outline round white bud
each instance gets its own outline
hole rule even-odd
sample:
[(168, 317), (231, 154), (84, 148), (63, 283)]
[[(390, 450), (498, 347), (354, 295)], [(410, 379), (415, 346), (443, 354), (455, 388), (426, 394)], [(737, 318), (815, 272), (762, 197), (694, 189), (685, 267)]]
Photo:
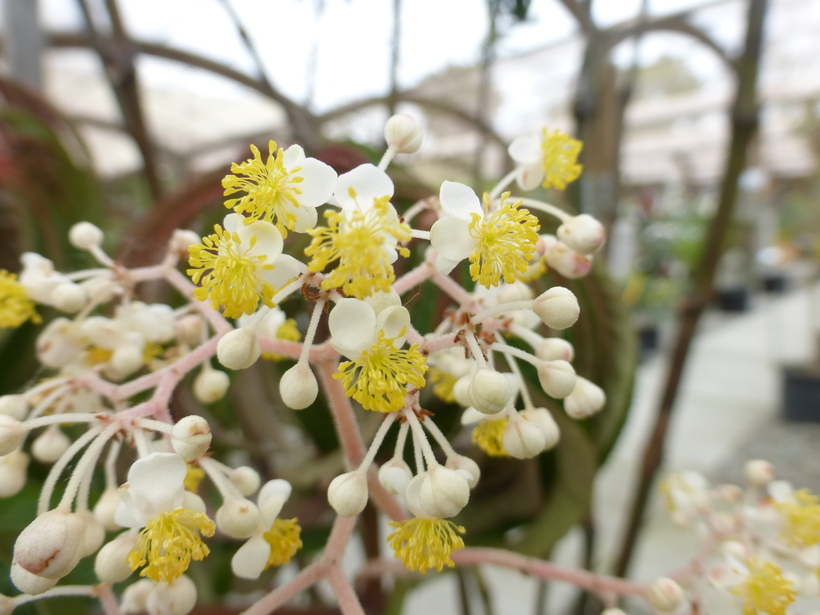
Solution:
[(549, 289), (534, 300), (532, 309), (548, 327), (558, 330), (566, 329), (576, 323), (580, 314), (580, 308), (576, 297), (570, 290), (563, 287), (558, 286)]
[(606, 233), (602, 224), (589, 214), (580, 214), (561, 224), (557, 231), (557, 238), (577, 253), (585, 255), (591, 254), (602, 246), (606, 237)]
[(472, 401), (469, 394), (469, 390), (472, 379), (472, 375), (466, 375), (457, 379), (453, 386), (453, 395), (457, 403), (462, 406), (467, 407), (472, 406)]
[(368, 490), (365, 472), (353, 471), (335, 477), (328, 487), (328, 500), (331, 506), (340, 516), (351, 517), (360, 514), (368, 502)]
[(775, 476), (774, 466), (768, 461), (758, 459), (756, 460), (749, 460), (745, 465), (744, 471), (746, 479), (753, 487), (759, 488), (764, 487), (774, 480)]
[(411, 116), (405, 114), (401, 114), (390, 117), (385, 126), (384, 134), (385, 140), (389, 147), (400, 153), (414, 153), (418, 151), (422, 142), (422, 133), (421, 128), (416, 119)]
[(134, 531), (127, 531), (120, 534), (101, 548), (95, 559), (94, 569), (97, 576), (101, 582), (115, 583), (125, 580), (133, 571), (127, 561), (128, 555), (136, 544), (138, 533)]
[(661, 577), (652, 584), (648, 595), (648, 600), (653, 607), (662, 612), (673, 612), (683, 605), (685, 598), (683, 590), (678, 583), (671, 579), (666, 577)]
[(129, 376), (137, 371), (143, 366), (144, 360), (144, 355), (142, 347), (131, 344), (127, 344), (117, 347), (114, 351), (110, 360), (110, 374), (113, 378), (118, 380)]
[[(467, 479), (470, 489), (474, 489), (481, 477), (480, 468), (476, 462), (467, 456), (456, 454), (448, 457), (444, 466), (450, 469), (459, 471)], [(464, 474), (466, 472), (469, 477)]]
[(408, 465), (404, 460), (393, 458), (380, 467), (378, 473), (378, 477), (381, 484), (388, 492), (394, 495), (403, 495), (412, 476), (412, 473)]
[(576, 384), (572, 391), (565, 399), (564, 404), (564, 408), (566, 412), (571, 418), (578, 419), (586, 418), (600, 411), (604, 406), (606, 402), (606, 395), (602, 388), (585, 378), (578, 376), (576, 379)]
[(83, 540), (80, 549), (80, 556), (83, 557), (90, 555), (100, 549), (105, 539), (105, 528), (101, 522), (95, 517), (91, 511), (87, 510), (77, 513), (83, 521), (84, 525)]
[(69, 313), (75, 313), (82, 309), (87, 303), (88, 297), (85, 290), (80, 286), (72, 282), (65, 282), (58, 285), (51, 294), (51, 302), (54, 307), (61, 311)]
[(495, 414), (503, 410), (511, 400), (514, 390), (507, 376), (489, 368), (481, 368), (472, 377), (469, 388), (469, 396), (475, 409), (485, 414)]
[(0, 456), (7, 455), (19, 447), (26, 435), (28, 431), (24, 425), (19, 421), (6, 414), (0, 414)]
[(229, 332), (220, 339), (217, 345), (217, 357), (221, 364), (229, 369), (235, 370), (246, 369), (255, 363), (261, 355), (261, 349), (254, 331), (250, 328), (244, 327)]
[(193, 384), (193, 392), (196, 399), (202, 403), (206, 404), (210, 404), (218, 401), (224, 397), (230, 384), (230, 377), (224, 372), (210, 368), (204, 368), (196, 377)]
[(6, 415), (20, 422), (25, 419), (29, 410), (29, 405), (26, 397), (22, 395), (11, 394), (0, 396), (0, 415)]
[(194, 314), (189, 314), (175, 321), (174, 328), (177, 339), (180, 343), (193, 347), (199, 345), (203, 340), (203, 322), (201, 316)]
[(14, 561), (30, 573), (50, 579), (58, 579), (69, 573), (77, 564), (81, 556), (84, 528), (83, 518), (76, 514), (55, 509), (41, 514), (32, 521), (19, 535), (14, 546)]
[(206, 453), (210, 445), (212, 438), (210, 427), (205, 419), (196, 415), (189, 415), (177, 422), (173, 427), (171, 433), (171, 441), (174, 451), (188, 461), (192, 461)]
[(261, 484), (261, 478), (259, 474), (254, 468), (247, 466), (241, 466), (232, 470), (228, 474), (228, 478), (237, 488), (242, 495), (247, 497), (255, 493), (259, 488)]
[(436, 518), (446, 518), (455, 516), (466, 506), (469, 500), (469, 494), (470, 488), (467, 480), (458, 470), (452, 470), (440, 465), (435, 465), (427, 470), (424, 474), (424, 479), (420, 482), (419, 497), (419, 503), (422, 509), (430, 516)]
[(539, 343), (535, 349), (535, 354), (537, 358), (547, 361), (556, 360), (562, 360), (572, 362), (574, 358), (574, 349), (571, 343), (561, 338), (552, 337), (554, 338), (545, 338)]
[(257, 579), (263, 571), (268, 561), (271, 550), (271, 545), (260, 535), (255, 535), (243, 544), (234, 555), (231, 561), (231, 567), (234, 575), (240, 578), (252, 580)]
[(318, 393), (318, 383), (312, 371), (307, 363), (298, 362), (298, 363), (286, 371), (282, 376), (280, 382), (280, 394), (285, 405), (295, 410), (300, 410), (308, 407), (316, 400)]
[(201, 237), (194, 231), (187, 229), (176, 229), (173, 233), (168, 245), (168, 250), (181, 255), (182, 256), (187, 256), (190, 247), (201, 242)]
[(566, 361), (560, 360), (542, 362), (537, 365), (537, 372), (539, 381), (544, 391), (553, 398), (560, 399), (564, 398), (571, 394), (575, 387), (577, 378), (573, 366)]
[(570, 279), (578, 279), (587, 275), (590, 271), (592, 267), (592, 257), (583, 255), (574, 251), (561, 242), (555, 241), (547, 245), (544, 256), (548, 266), (564, 277)]
[(215, 518), (216, 524), (219, 529), (230, 537), (240, 539), (249, 537), (258, 529), (261, 516), (259, 509), (255, 504), (246, 498), (228, 497), (224, 501), (222, 506), (217, 510)]
[(107, 531), (115, 531), (121, 527), (114, 519), (116, 509), (120, 502), (120, 497), (117, 489), (108, 486), (103, 492), (93, 509), (93, 513)]
[(33, 441), (31, 448), (31, 452), (34, 458), (42, 463), (50, 464), (56, 462), (67, 450), (71, 443), (68, 437), (61, 431), (57, 425), (53, 425), (48, 428)]
[(83, 250), (89, 250), (101, 246), (104, 236), (103, 231), (95, 225), (89, 222), (84, 221), (74, 224), (69, 231), (69, 241), (75, 248)]
[(536, 424), (521, 418), (516, 413), (509, 421), (503, 436), (503, 445), (506, 452), (513, 457), (520, 459), (524, 459), (534, 457), (541, 453), (545, 448), (546, 440), (545, 436)]
[(11, 497), (20, 492), (25, 485), (27, 480), (27, 469), (29, 461), (29, 455), (18, 449), (4, 456), (0, 457), (0, 498), (6, 498)]
[(54, 579), (42, 577), (31, 573), (20, 566), (17, 562), (12, 562), (10, 577), (13, 583), (18, 590), (26, 594), (33, 595), (38, 595), (50, 589), (56, 585), (59, 579)]
[(145, 608), (149, 615), (187, 615), (195, 607), (197, 599), (197, 592), (196, 587), (192, 580), (184, 574), (171, 583), (157, 583), (147, 597)]
[(130, 614), (141, 613), (146, 610), (146, 604), (148, 596), (153, 590), (156, 584), (152, 581), (148, 579), (143, 579), (131, 584), (125, 588), (122, 594), (120, 606), (123, 613)]
[(545, 408), (529, 408), (519, 413), (523, 418), (532, 423), (541, 431), (545, 439), (543, 450), (549, 450), (556, 446), (560, 439), (560, 429), (549, 410)]

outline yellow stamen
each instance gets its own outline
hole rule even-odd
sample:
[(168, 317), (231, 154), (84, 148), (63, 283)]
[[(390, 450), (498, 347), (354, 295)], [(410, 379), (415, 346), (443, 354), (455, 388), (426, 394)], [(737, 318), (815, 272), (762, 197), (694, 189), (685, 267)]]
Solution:
[[(276, 339), (297, 342), (301, 340), (301, 334), (297, 326), (295, 319), (286, 319), (278, 328), (275, 335)], [(269, 360), (279, 361), (289, 358), (275, 353), (263, 352), (262, 357)]]
[(508, 416), (500, 419), (485, 419), (480, 421), (474, 428), (472, 432), (472, 441), (483, 451), (488, 455), (494, 457), (510, 457), (503, 445), (503, 437), (509, 421)]
[(448, 403), (455, 403), (455, 397), (453, 391), (454, 385), (457, 380), (455, 376), (448, 372), (439, 368), (431, 367), (428, 374), (427, 379), (433, 385), (433, 393), (442, 400)]
[(743, 615), (757, 615), (761, 612), (771, 615), (785, 615), (788, 605), (795, 600), (796, 594), (793, 584), (785, 578), (779, 566), (771, 562), (754, 557), (746, 559), (748, 574), (744, 582), (732, 588), (732, 592), (743, 600)]
[(486, 287), (497, 286), (502, 278), (509, 284), (515, 282), (518, 276), (527, 272), (529, 268), (529, 261), (533, 256), (538, 238), (539, 224), (537, 218), (524, 208), (519, 209), (520, 203), (507, 203), (508, 192), (501, 195), (501, 208), (497, 211), (489, 213), (489, 195), (485, 193), (484, 198), (485, 215), (471, 214), (472, 218), (469, 227), (470, 235), (478, 241), (469, 259), (471, 263), (469, 269), (472, 279)]
[(109, 362), (113, 354), (113, 350), (100, 347), (92, 344), (86, 351), (83, 357), (83, 362), (85, 365), (90, 367)]
[[(408, 225), (401, 223), (389, 203), (389, 196), (375, 201), (373, 207), (364, 213), (356, 209), (347, 215), (341, 212), (331, 211), (324, 212), (329, 226), (307, 230), (314, 239), (304, 253), (312, 258), (307, 268), (313, 272), (321, 272), (331, 263), (338, 259), (339, 263), (321, 284), (324, 291), (340, 287), (347, 295), (361, 299), (379, 291), (387, 292), (391, 289), (395, 276), (385, 244), (410, 240), (411, 231)], [(397, 246), (396, 251), (403, 257), (409, 256), (409, 250)]]
[(802, 489), (794, 493), (796, 502), (775, 502), (773, 507), (785, 516), (786, 522), (781, 534), (781, 538), (790, 545), (797, 546), (811, 546), (820, 543), (820, 498), (810, 493), (809, 489)]
[(193, 268), (187, 271), (194, 283), (202, 285), (193, 292), (196, 298), (202, 301), (209, 299), (214, 310), (224, 305), (224, 316), (232, 318), (254, 313), (260, 301), (269, 307), (274, 307), (272, 300), (275, 289), (261, 277), (263, 270), (273, 270), (273, 265), (265, 263), (266, 255), (251, 255), (247, 253), (256, 245), (256, 237), (252, 238), (248, 246), (243, 246), (238, 234), (225, 231), (218, 225), (214, 225), (215, 234), (204, 237), (202, 243), (191, 247), (189, 263)]
[[(379, 330), (377, 341), (353, 361), (342, 362), (339, 366), (339, 371), (333, 377), (341, 382), (346, 394), (361, 404), (364, 409), (382, 412), (395, 412), (402, 408), (406, 395), (406, 384), (421, 388), (426, 384), (423, 375), (428, 369), (425, 359), (416, 344), (407, 349), (397, 349), (394, 343), (395, 338), (387, 338), (383, 331)], [(405, 335), (403, 330), (399, 336)]]
[(199, 467), (189, 462), (188, 461), (186, 475), (184, 479), (184, 487), (188, 492), (197, 493), (200, 485), (205, 476), (205, 471)]
[(452, 568), (455, 564), (450, 557), (453, 552), (464, 547), (464, 542), (460, 535), (465, 533), (465, 529), (448, 520), (442, 519), (426, 519), (415, 518), (407, 520), (389, 523), (397, 529), (386, 538), (396, 555), (409, 570), (426, 574), (427, 570), (434, 568), (439, 572), (446, 566)]
[(576, 162), (583, 146), (582, 142), (558, 130), (551, 132), (544, 128), (542, 135), (542, 166), (545, 178), (542, 184), (544, 188), (554, 187), (560, 190), (564, 190), (566, 185), (579, 177), (583, 167)]
[(171, 583), (181, 576), (188, 568), (192, 560), (200, 561), (209, 554), (209, 549), (202, 541), (200, 535), (208, 537), (214, 535), (215, 525), (206, 515), (189, 509), (178, 508), (170, 512), (164, 512), (147, 523), (145, 528), (141, 531), (134, 547), (127, 557), (127, 561), (132, 570), (145, 566), (139, 575), (157, 582), (163, 581)]
[(36, 324), (42, 320), (34, 309), (35, 305), (25, 289), (17, 280), (17, 275), (0, 268), (0, 328), (17, 328), (29, 319)]
[(269, 530), (263, 534), (263, 538), (267, 541), (271, 548), (270, 554), (267, 562), (264, 569), (266, 569), (272, 566), (280, 566), (288, 563), (302, 546), (302, 542), (300, 538), (301, 528), (297, 523), (298, 519), (288, 519), (288, 520), (277, 518)]
[(224, 196), (229, 196), (240, 191), (246, 192), (244, 196), (226, 201), (225, 206), (240, 214), (249, 213), (246, 224), (256, 220), (264, 220), (275, 224), (283, 236), (287, 238), (287, 230), (296, 228), (297, 216), (288, 207), (299, 208), (297, 196), (303, 193), (299, 185), (304, 180), (299, 174), (301, 167), (286, 169), (283, 162), (284, 154), (282, 147), (277, 150), (277, 142), (270, 140), (269, 145), (269, 154), (266, 162), (263, 162), (260, 152), (253, 144), (250, 147), (254, 157), (242, 163), (233, 163), (230, 171), (236, 175), (227, 175), (222, 181), (222, 185), (225, 189)]

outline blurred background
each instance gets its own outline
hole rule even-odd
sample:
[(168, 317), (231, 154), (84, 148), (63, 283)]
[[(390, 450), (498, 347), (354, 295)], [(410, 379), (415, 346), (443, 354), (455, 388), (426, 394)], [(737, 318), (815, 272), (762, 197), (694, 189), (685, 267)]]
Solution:
[[(575, 565), (648, 580), (685, 562), (693, 547), (690, 536), (673, 525), (654, 494), (659, 471), (695, 469), (714, 481), (741, 480), (743, 459), (764, 456), (797, 484), (820, 490), (816, 421), (820, 421), (817, 260), (820, 249), (820, 0), (81, 0), (5, 0), (0, 2), (0, 267), (16, 272), (21, 251), (39, 250), (63, 269), (87, 264), (69, 250), (64, 234), (73, 222), (88, 219), (106, 228), (110, 250), (127, 265), (148, 263), (175, 227), (207, 228), (223, 215), (220, 181), (231, 162), (246, 159), (249, 143), (295, 143), (342, 172), (380, 155), (384, 121), (397, 111), (420, 119), (426, 136), (419, 154), (399, 157), (392, 173), (401, 203), (435, 194), (444, 178), (487, 189), (512, 166), (505, 149), (513, 138), (547, 127), (565, 130), (584, 141), (584, 176), (565, 193), (540, 195), (563, 206), (601, 218), (611, 238), (590, 279), (573, 283), (586, 312), (575, 338), (581, 372), (603, 385), (609, 396), (608, 417), (565, 429), (563, 446), (536, 467), (538, 498), (510, 512), (508, 486), (531, 493), (520, 467), (503, 469), (483, 495), (489, 514), (476, 522), (479, 539)], [(438, 576), (422, 584), (373, 589), (373, 612), (495, 614), (595, 612), (588, 598), (506, 571), (492, 570)], [(278, 453), (253, 449), (274, 474), (287, 474), (287, 456), (333, 455), (335, 439), (283, 412), (261, 372), (243, 376), (244, 398), (216, 412), (226, 425), (221, 444), (239, 449), (254, 427), (244, 410), (261, 399), (273, 427), (255, 437), (277, 439)], [(37, 332), (29, 325), (0, 338), (0, 387), (12, 392), (35, 376), (34, 361), (26, 352)], [(0, 512), (4, 553), (21, 527), (25, 491)], [(252, 589), (215, 585), (212, 601), (242, 605)]]

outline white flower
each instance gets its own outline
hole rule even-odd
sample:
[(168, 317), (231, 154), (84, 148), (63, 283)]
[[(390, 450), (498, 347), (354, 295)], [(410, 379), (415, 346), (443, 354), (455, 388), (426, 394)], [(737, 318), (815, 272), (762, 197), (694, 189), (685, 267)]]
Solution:
[(447, 181), (443, 181), (440, 190), (440, 203), (445, 216), (435, 222), (431, 230), (430, 242), (438, 254), (436, 260), (436, 269), (443, 274), (449, 274), (456, 265), (471, 254), (477, 245), (479, 240), (470, 233), (470, 223), (475, 215), (484, 218), (484, 211), (478, 197), (472, 189), (463, 184)]

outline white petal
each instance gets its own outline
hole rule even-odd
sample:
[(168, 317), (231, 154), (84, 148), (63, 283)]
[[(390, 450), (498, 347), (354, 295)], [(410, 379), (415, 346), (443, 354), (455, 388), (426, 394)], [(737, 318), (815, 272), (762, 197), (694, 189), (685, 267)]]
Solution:
[(382, 310), (388, 307), (397, 306), (401, 306), (401, 298), (395, 290), (391, 288), (388, 292), (377, 291), (364, 299), (374, 310), (377, 314)]
[(142, 527), (149, 518), (148, 512), (141, 510), (130, 493), (130, 487), (127, 483), (118, 489), (118, 493), (120, 500), (115, 508), (114, 519), (115, 523), (122, 527), (129, 528)]
[(394, 189), (392, 182), (385, 172), (378, 169), (373, 164), (364, 164), (338, 177), (334, 191), (334, 196), (340, 207), (346, 210), (352, 210), (357, 208), (363, 211), (367, 211), (372, 207), (374, 199), (393, 195)]
[(482, 420), (489, 420), (487, 415), (478, 411), (472, 407), (467, 407), (461, 417), (461, 424), (466, 426), (477, 423)]
[(544, 171), (539, 165), (529, 165), (520, 167), (516, 176), (516, 182), (522, 190), (528, 191), (533, 190), (541, 184), (544, 178)]
[[(264, 221), (257, 221), (250, 224), (242, 226), (237, 232), (243, 247), (247, 254), (254, 256), (259, 255), (263, 255), (267, 256), (267, 262), (271, 262), (275, 259), (282, 253), (283, 245), (283, 239), (281, 234), (277, 228), (271, 223)], [(254, 240), (253, 248), (249, 248)]]
[(226, 215), (223, 221), (223, 228), (227, 231), (232, 233), (236, 232), (244, 226), (245, 217), (239, 214), (235, 213), (231, 213)]
[(376, 315), (372, 307), (363, 301), (352, 298), (346, 298), (339, 301), (329, 314), (328, 323), (332, 338), (331, 343), (333, 347), (349, 358), (355, 358), (366, 348), (372, 345), (375, 340), (376, 324)]
[(180, 455), (173, 453), (152, 453), (146, 457), (139, 459), (130, 467), (128, 474), (128, 482), (130, 486), (130, 492), (136, 500), (149, 504), (153, 510), (151, 516), (164, 511), (172, 510), (181, 505), (184, 479), (187, 473), (187, 465)]
[(459, 263), (461, 259), (457, 260), (448, 259), (440, 255), (438, 255), (436, 259), (435, 264), (437, 271), (443, 275), (448, 275)]
[(453, 217), (444, 217), (435, 222), (431, 229), (430, 242), (439, 255), (451, 260), (458, 261), (468, 257), (474, 249), (478, 240), (470, 235), (468, 222), (462, 219)]
[(296, 222), (293, 230), (300, 233), (304, 233), (309, 229), (315, 228), (318, 218), (318, 213), (315, 207), (306, 206), (295, 208), (289, 206), (288, 211), (296, 216)]
[(260, 534), (252, 537), (239, 548), (231, 560), (231, 565), (233, 573), (238, 577), (246, 579), (257, 579), (261, 574), (269, 557), (271, 548), (267, 541)]
[(290, 282), (294, 278), (298, 276), (302, 271), (303, 267), (302, 263), (290, 255), (284, 254), (280, 254), (273, 262), (273, 270), (263, 270), (261, 274), (264, 280), (273, 285), (274, 289), (278, 291)]
[(337, 174), (330, 166), (313, 158), (306, 158), (300, 165), (302, 170), (297, 174), (303, 177), (303, 181), (297, 185), (302, 193), (297, 197), (302, 206), (314, 208), (327, 202), (333, 193), (336, 184)]
[[(256, 329), (257, 335), (264, 337), (275, 338), (278, 331), (281, 326), (285, 322), (287, 318), (284, 312), (278, 308), (272, 308), (262, 319)], [(241, 321), (241, 317), (238, 322), (242, 326)]]
[[(377, 316), (377, 328), (383, 330), (385, 334), (388, 338), (396, 338), (394, 344), (398, 349), (403, 345), (406, 338), (406, 332), (410, 324), (410, 318), (409, 311), (405, 308), (401, 306), (384, 308)], [(405, 329), (405, 335), (399, 336), (400, 332)]]
[(441, 184), (440, 193), (440, 200), (442, 209), (446, 215), (470, 221), (472, 212), (473, 213), (483, 216), (480, 200), (473, 190), (469, 187), (463, 184), (455, 182), (445, 181)]
[(305, 158), (305, 154), (303, 148), (297, 144), (293, 144), (284, 151), (282, 160), (285, 167), (289, 169), (295, 166), (302, 166), (302, 163)]
[(508, 148), (508, 152), (511, 158), (517, 163), (521, 165), (532, 165), (540, 161), (541, 155), (541, 139), (533, 134), (515, 138)]

